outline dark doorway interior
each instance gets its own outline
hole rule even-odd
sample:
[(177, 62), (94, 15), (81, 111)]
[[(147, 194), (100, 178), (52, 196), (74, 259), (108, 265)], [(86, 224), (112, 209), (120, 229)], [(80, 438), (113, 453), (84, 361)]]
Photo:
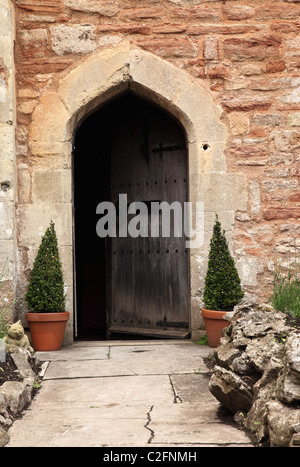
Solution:
[(74, 200), (75, 264), (75, 297), (77, 316), (76, 330), (78, 338), (106, 339), (106, 291), (105, 270), (106, 266), (105, 239), (99, 238), (96, 234), (96, 207), (99, 202), (110, 199), (110, 164), (109, 143), (111, 138), (110, 131), (110, 118), (106, 116), (109, 112), (98, 111), (86, 119), (81, 125), (76, 134), (74, 145), (73, 174)]
[[(77, 131), (74, 143), (73, 174), (74, 200), (75, 270), (76, 334), (75, 338), (100, 340), (113, 337), (108, 331), (114, 327), (115, 337), (132, 338), (134, 333), (122, 333), (123, 326), (140, 327), (140, 336), (146, 325), (146, 336), (156, 326), (162, 338), (164, 333), (177, 332), (183, 321), (189, 321), (188, 284), (188, 258), (182, 242), (174, 241), (150, 244), (148, 239), (131, 243), (130, 239), (123, 241), (99, 238), (96, 233), (96, 225), (99, 217), (96, 213), (97, 204), (105, 200), (116, 203), (118, 193), (128, 192), (128, 202), (137, 201), (162, 200), (173, 201), (174, 196), (182, 201), (187, 199), (187, 166), (185, 146), (185, 135), (178, 123), (160, 109), (129, 92), (111, 101), (85, 119)], [(156, 290), (164, 280), (169, 268), (170, 281), (165, 283), (165, 296), (161, 290), (161, 315), (155, 316), (158, 306)], [(152, 302), (153, 310), (147, 305), (141, 320), (134, 308), (141, 309), (147, 301)], [(144, 284), (146, 295), (141, 294)], [(187, 332), (188, 322), (182, 331)], [(160, 192), (152, 191), (162, 187)], [(161, 279), (155, 270), (162, 274)], [(149, 289), (153, 292), (150, 298)], [(137, 300), (141, 300), (136, 308)], [(166, 148), (172, 148), (170, 153)]]

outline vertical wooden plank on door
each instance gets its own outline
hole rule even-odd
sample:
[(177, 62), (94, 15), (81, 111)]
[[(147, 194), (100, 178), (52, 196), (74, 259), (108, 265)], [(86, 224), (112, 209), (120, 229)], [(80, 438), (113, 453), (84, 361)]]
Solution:
[[(148, 219), (149, 229), (147, 237), (117, 237), (111, 239), (111, 303), (109, 313), (109, 326), (111, 332), (122, 332), (172, 337), (183, 337), (189, 333), (189, 300), (188, 255), (186, 251), (182, 215), (181, 220), (182, 234), (179, 238), (174, 233), (174, 222), (172, 212), (170, 220), (171, 236), (152, 237), (150, 230), (150, 209), (152, 201), (172, 203), (178, 202), (183, 210), (183, 204), (187, 199), (187, 155), (185, 147), (185, 135), (180, 126), (167, 114), (152, 105), (133, 96), (129, 95), (120, 99), (115, 122), (115, 131), (111, 149), (111, 195), (113, 203), (117, 203), (119, 194), (127, 194), (128, 204), (138, 201), (144, 202), (148, 209)], [(160, 213), (158, 220), (161, 228), (165, 219)], [(135, 217), (128, 215), (128, 221)]]

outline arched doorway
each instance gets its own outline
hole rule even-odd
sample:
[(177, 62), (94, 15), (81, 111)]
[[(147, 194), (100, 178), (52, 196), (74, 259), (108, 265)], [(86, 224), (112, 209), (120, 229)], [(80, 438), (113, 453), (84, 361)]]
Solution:
[[(73, 158), (75, 257), (75, 298), (77, 313), (77, 337), (103, 338), (124, 335), (141, 335), (159, 337), (188, 337), (190, 329), (189, 251), (185, 248), (183, 205), (188, 199), (188, 162), (185, 131), (175, 119), (157, 106), (129, 92), (110, 101), (83, 121), (76, 133)], [(96, 230), (96, 226), (101, 217), (96, 211), (98, 204), (109, 201), (116, 212), (116, 236), (100, 237)], [(176, 217), (175, 208), (179, 208), (180, 217)]]
[[(66, 305), (71, 314), (65, 333), (64, 344), (72, 343), (76, 334), (76, 322), (74, 300), (75, 279), (74, 274), (73, 196), (71, 188), (72, 175), (72, 148), (76, 131), (87, 116), (123, 92), (132, 91), (158, 105), (174, 116), (183, 126), (187, 135), (188, 157), (189, 202), (194, 204), (199, 201), (204, 203), (204, 223), (205, 240), (202, 245), (191, 246), (189, 256), (190, 294), (189, 299), (191, 311), (190, 326), (193, 341), (200, 337), (199, 331), (203, 328), (200, 311), (201, 297), (209, 244), (207, 240), (212, 230), (216, 211), (220, 212), (220, 218), (227, 231), (234, 232), (234, 212), (246, 210), (247, 203), (246, 177), (241, 171), (227, 173), (225, 153), (227, 142), (227, 130), (221, 119), (222, 109), (215, 102), (212, 94), (204, 83), (166, 61), (125, 41), (117, 45), (91, 55), (63, 74), (52, 90), (46, 89), (41, 95), (33, 113), (28, 135), (31, 155), (35, 162), (35, 180), (46, 171), (45, 177), (51, 175), (51, 190), (33, 190), (34, 202), (18, 210), (20, 258), (24, 247), (28, 254), (26, 261), (22, 267), (26, 269), (33, 260), (37, 246), (33, 236), (32, 228), (38, 218), (40, 229), (45, 231), (51, 218), (56, 222), (58, 240), (62, 250), (62, 263), (65, 277)], [(88, 180), (82, 178), (80, 184), (88, 184)], [(21, 291), (23, 282), (18, 279)]]

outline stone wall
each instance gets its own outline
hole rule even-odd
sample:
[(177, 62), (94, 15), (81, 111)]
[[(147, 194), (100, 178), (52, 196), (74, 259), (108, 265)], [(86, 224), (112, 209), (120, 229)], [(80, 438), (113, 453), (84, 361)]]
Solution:
[(300, 373), (299, 358), (300, 340), (299, 323), (295, 320), (288, 324), (287, 315), (275, 311), (271, 306), (244, 303), (235, 307), (233, 312), (225, 314), (230, 324), (225, 330), (219, 346), (214, 352), (215, 364), (209, 384), (209, 390), (219, 401), (226, 408), (235, 415), (235, 420), (252, 433), (252, 439), (256, 443), (273, 447), (292, 447), (299, 446), (300, 438), (300, 413), (299, 409), (300, 393)]
[(0, 309), (10, 319), (12, 307), (11, 305), (14, 297), (15, 257), (15, 193), (16, 189), (15, 176), (15, 118), (14, 71), (13, 43), (14, 39), (14, 15), (12, 6), (10, 0), (2, 0), (0, 7), (0, 139), (1, 143), (0, 148)]
[[(201, 160), (202, 168), (194, 172), (195, 187), (199, 187), (209, 217), (214, 211), (218, 210), (234, 253), (244, 286), (249, 294), (265, 300), (273, 279), (273, 259), (274, 247), (285, 260), (287, 253), (299, 252), (300, 212), (299, 167), (300, 84), (299, 23), (300, 5), (298, 1), (269, 0), (263, 3), (257, 0), (239, 1), (161, 0), (126, 1), (80, 0), (15, 0), (16, 26), (17, 146), (18, 196), (18, 244), (20, 259), (18, 275), (21, 288), (25, 287), (37, 242), (36, 237), (45, 231), (47, 202), (52, 199), (52, 210), (60, 217), (58, 231), (63, 256), (69, 256), (72, 247), (70, 217), (67, 224), (61, 218), (64, 208), (69, 214), (70, 190), (69, 159), (62, 155), (56, 140), (52, 141), (52, 152), (41, 146), (37, 132), (32, 133), (32, 119), (34, 114), (42, 123), (45, 100), (50, 99), (52, 103), (47, 108), (52, 117), (51, 129), (59, 125), (59, 117), (66, 112), (65, 104), (54, 101), (63, 81), (89, 58), (121, 46), (125, 41), (137, 49), (151, 53), (190, 75), (214, 101), (219, 120), (228, 132), (218, 149), (218, 164), (209, 168), (209, 153), (198, 152), (192, 160)], [(210, 232), (208, 228), (205, 233), (206, 255), (193, 254), (192, 263), (195, 275), (203, 276)], [(200, 302), (203, 282), (197, 281), (192, 284), (194, 297)], [(30, 213), (38, 197), (40, 205), (40, 218)], [(71, 262), (65, 261), (65, 271), (72, 284)], [(193, 95), (185, 95), (185, 104), (193, 100)], [(205, 171), (210, 173), (209, 177), (202, 175)], [(212, 190), (217, 187), (217, 196)], [(84, 82), (83, 76), (77, 79)]]

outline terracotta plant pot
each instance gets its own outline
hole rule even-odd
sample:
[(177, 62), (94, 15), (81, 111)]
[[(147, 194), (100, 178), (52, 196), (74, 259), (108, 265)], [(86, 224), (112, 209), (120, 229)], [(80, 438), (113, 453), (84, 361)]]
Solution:
[(229, 322), (222, 317), (229, 311), (221, 311), (209, 310), (202, 308), (201, 310), (205, 325), (208, 342), (210, 347), (218, 347), (220, 340), (222, 336), (222, 332), (224, 328), (229, 326)]
[(35, 351), (50, 351), (59, 350), (61, 347), (64, 335), (66, 324), (69, 318), (69, 312), (61, 312), (59, 313), (26, 313), (26, 317), (29, 324), (33, 347)]

